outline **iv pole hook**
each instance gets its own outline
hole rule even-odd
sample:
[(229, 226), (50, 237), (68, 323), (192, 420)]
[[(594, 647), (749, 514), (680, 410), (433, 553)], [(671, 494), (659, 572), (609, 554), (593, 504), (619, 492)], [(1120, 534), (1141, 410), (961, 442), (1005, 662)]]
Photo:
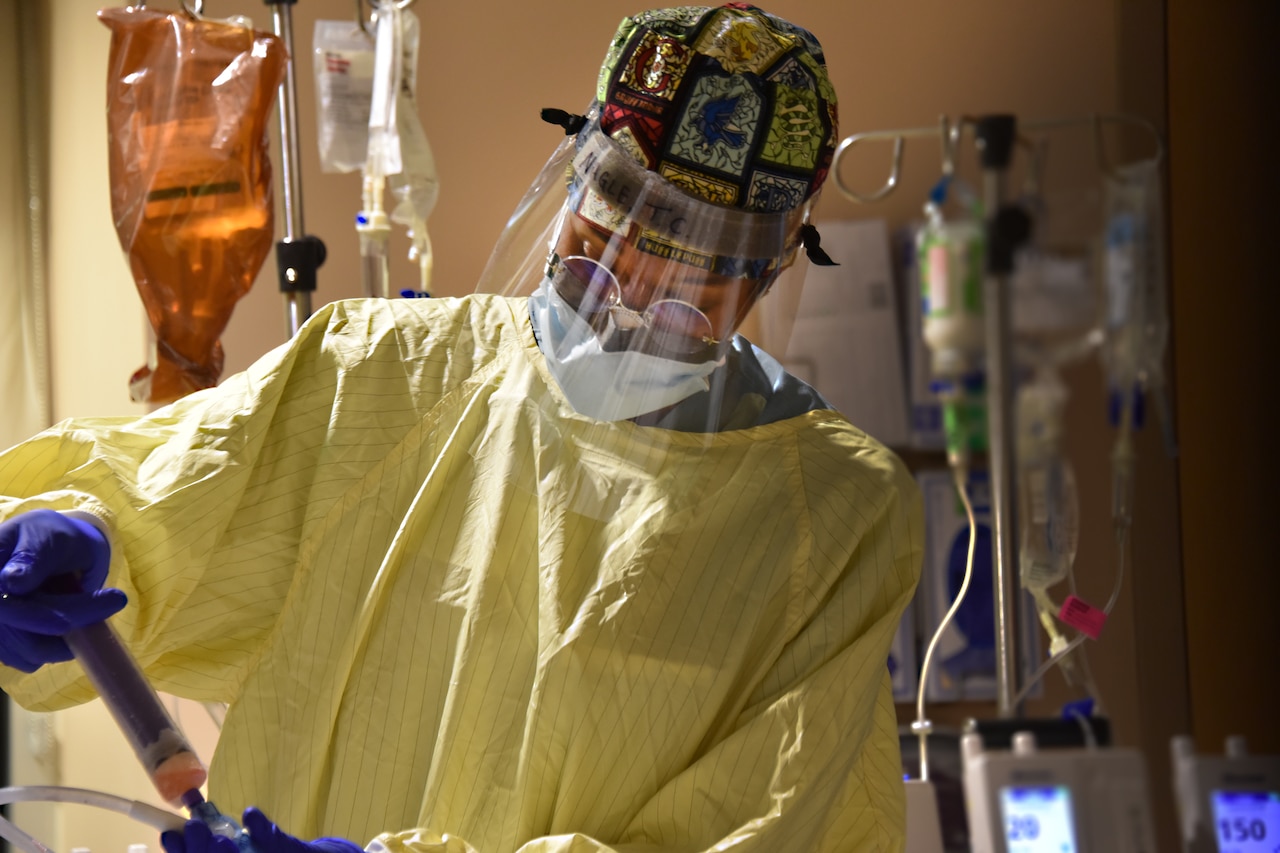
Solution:
[[(946, 115), (941, 115), (938, 126), (895, 130), (872, 131), (854, 134), (846, 138), (839, 144), (833, 159), (831, 170), (840, 191), (853, 201), (861, 203), (875, 202), (886, 197), (898, 186), (902, 173), (904, 144), (907, 138), (927, 137), (940, 133), (942, 149), (942, 162), (944, 173), (950, 176), (955, 170), (955, 153), (959, 143), (963, 120), (952, 126)], [(841, 160), (852, 146), (861, 140), (893, 140), (892, 168), (884, 185), (876, 192), (869, 194), (860, 193), (848, 186), (840, 175)]]
[(947, 115), (940, 116), (939, 125), (942, 150), (942, 169), (944, 176), (951, 177), (955, 172), (955, 157), (964, 123), (963, 119), (952, 125)]
[[(840, 143), (833, 158), (832, 171), (838, 187), (846, 196), (859, 203), (870, 203), (883, 199), (896, 188), (901, 174), (904, 144), (904, 138), (891, 132), (868, 132), (849, 136)], [(854, 190), (845, 183), (840, 174), (839, 167), (841, 159), (856, 142), (867, 139), (883, 139), (892, 138), (894, 142), (892, 170), (885, 184), (877, 191), (869, 195), (862, 194)]]
[(374, 38), (374, 34), (371, 30), (371, 24), (376, 20), (379, 7), (386, 8), (394, 7), (400, 10), (404, 10), (413, 5), (416, 0), (368, 0), (371, 12), (369, 16), (365, 16), (363, 11), (365, 0), (355, 0), (355, 20), (367, 37)]
[(1112, 163), (1107, 153), (1103, 130), (1104, 123), (1127, 123), (1138, 126), (1150, 133), (1154, 140), (1156, 150), (1152, 159), (1157, 163), (1162, 162), (1164, 155), (1164, 144), (1161, 134), (1153, 124), (1144, 118), (1127, 114), (1094, 114), (1092, 118), (1095, 155), (1100, 170), (1106, 175), (1114, 179), (1121, 178), (1118, 170)]

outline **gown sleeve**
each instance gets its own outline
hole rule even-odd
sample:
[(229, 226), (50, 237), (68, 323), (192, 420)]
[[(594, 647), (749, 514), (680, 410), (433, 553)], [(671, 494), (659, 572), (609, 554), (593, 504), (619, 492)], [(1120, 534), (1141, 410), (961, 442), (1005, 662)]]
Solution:
[[(345, 421), (393, 432), (398, 421), (414, 421), (433, 394), (406, 401), (397, 396), (395, 414), (379, 412), (378, 400), (361, 400), (350, 391), (369, 372), (403, 371), (405, 362), (430, 362), (412, 351), (424, 344), (403, 333), (406, 317), (358, 302), (337, 302), (320, 309), (291, 340), (268, 353), (244, 372), (140, 418), (70, 419), (0, 454), (0, 521), (35, 508), (90, 512), (108, 532), (113, 557), (106, 585), (124, 590), (130, 604), (111, 621), (158, 690), (204, 701), (232, 702), (248, 668), (278, 618), (293, 581), (297, 550), (310, 522), (378, 457), (377, 433), (360, 449), (344, 442), (329, 429), (341, 406)], [(96, 695), (75, 662), (46, 666), (28, 676), (0, 665), (0, 688), (31, 710), (55, 710), (88, 701)], [(327, 469), (345, 471), (340, 481), (315, 482), (318, 464), (336, 462)]]

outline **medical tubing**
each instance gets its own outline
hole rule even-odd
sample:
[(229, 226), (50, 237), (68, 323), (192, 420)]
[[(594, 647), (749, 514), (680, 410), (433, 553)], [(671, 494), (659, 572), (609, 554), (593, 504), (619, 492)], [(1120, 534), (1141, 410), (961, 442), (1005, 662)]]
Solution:
[(1086, 691), (1093, 702), (1093, 713), (1099, 716), (1105, 716), (1107, 712), (1105, 703), (1100, 690), (1093, 675), (1089, 661), (1088, 648), (1080, 648), (1078, 659), (1083, 677)]
[(52, 802), (81, 804), (119, 813), (160, 831), (183, 828), (186, 819), (180, 815), (143, 802), (95, 790), (61, 786), (14, 786), (0, 789), (0, 806), (21, 802)]
[[(179, 815), (158, 808), (146, 803), (92, 790), (58, 786), (16, 786), (0, 788), (0, 806), (21, 802), (55, 802), (84, 804), (120, 813), (161, 832), (168, 830), (181, 830), (186, 820)], [(0, 836), (27, 853), (51, 853), (50, 849), (0, 815)]]
[(972, 577), (977, 536), (977, 524), (971, 500), (966, 489), (968, 463), (954, 457), (951, 461), (956, 488), (965, 509), (969, 527), (969, 540), (963, 581), (955, 599), (936, 630), (926, 651), (923, 661), (917, 695), (917, 719), (911, 726), (919, 738), (920, 767), (920, 780), (929, 781), (927, 739), (932, 729), (932, 723), (925, 718), (924, 706), (928, 672), (937, 646), (943, 634), (963, 602)]
[(1076, 720), (1081, 729), (1086, 749), (1091, 750), (1097, 749), (1099, 745), (1094, 728), (1090, 719), (1082, 714), (1078, 709), (1072, 708), (1069, 715), (1069, 718)]
[[(158, 831), (181, 830), (186, 821), (183, 817), (145, 803), (93, 790), (56, 786), (20, 786), (0, 788), (0, 805), (22, 802), (48, 802), (75, 803), (93, 806), (125, 815)], [(0, 836), (27, 853), (53, 853), (50, 849), (0, 815)]]
[(36, 839), (19, 828), (0, 814), (0, 837), (11, 844), (17, 849), (30, 853), (52, 853), (51, 849), (46, 847)]
[(416, 217), (411, 228), (414, 239), (410, 252), (410, 260), (418, 262), (420, 277), (419, 293), (430, 294), (433, 265), (433, 252), (430, 240), (426, 230), (425, 220)]
[[(383, 194), (385, 186), (385, 178), (378, 174), (365, 174), (362, 183), (362, 198), (363, 208), (356, 217), (356, 230), (359, 237), (363, 293), (367, 297), (386, 297), (390, 296), (389, 287), (388, 246), (390, 231), (390, 221), (383, 207)], [(377, 158), (370, 157), (370, 170)]]
[(183, 752), (191, 754), (190, 764), (198, 764), (194, 751), (171, 718), (143, 673), (112, 627), (105, 621), (68, 631), (65, 640), (130, 744), (147, 774), (165, 800), (174, 801), (173, 792), (164, 790), (155, 772), (167, 761)]
[[(1132, 441), (1133, 416), (1132, 405), (1126, 402), (1120, 409), (1117, 427), (1117, 437), (1111, 454), (1112, 474), (1112, 518), (1117, 544), (1117, 573), (1111, 594), (1103, 610), (1104, 616), (1109, 616), (1120, 594), (1126, 569), (1128, 534), (1132, 519), (1132, 504), (1134, 455)], [(1024, 700), (1037, 683), (1055, 666), (1062, 663), (1088, 636), (1080, 633), (1043, 663), (1031, 676), (1012, 702), (1015, 707)], [(1088, 671), (1086, 688), (1100, 705), (1100, 697), (1092, 678), (1092, 673)]]
[[(1094, 699), (1094, 713), (1103, 716), (1105, 704), (1092, 672), (1087, 650), (1082, 649), (1079, 658), (1087, 692)], [(1067, 579), (1068, 587), (1072, 595), (1077, 595), (1077, 587), (1075, 578), (1074, 567), (1068, 570)], [(1056, 619), (1056, 614), (1050, 614), (1050, 618)]]
[[(1047, 672), (1069, 654), (1087, 638), (1086, 634), (1078, 633), (1063, 649), (1048, 659), (1035, 671), (1015, 698), (1015, 704), (1021, 702)], [(1108, 617), (1118, 599), (1126, 569), (1126, 554), (1128, 541), (1127, 527), (1117, 527), (1117, 576), (1110, 596), (1102, 611)]]

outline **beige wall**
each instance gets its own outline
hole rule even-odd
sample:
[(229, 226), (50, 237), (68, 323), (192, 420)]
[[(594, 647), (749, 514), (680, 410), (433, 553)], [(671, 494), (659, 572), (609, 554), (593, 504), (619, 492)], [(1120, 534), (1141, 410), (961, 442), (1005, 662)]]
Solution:
[(146, 323), (112, 226), (107, 173), (104, 94), (108, 31), (95, 20), (96, 4), (75, 0), (43, 5), (49, 22), (49, 42), (55, 52), (46, 72), (50, 87), (49, 144), (48, 262), (49, 266), (53, 402), (55, 420), (75, 414), (110, 414), (141, 413), (145, 408), (128, 402), (126, 379), (144, 361)]

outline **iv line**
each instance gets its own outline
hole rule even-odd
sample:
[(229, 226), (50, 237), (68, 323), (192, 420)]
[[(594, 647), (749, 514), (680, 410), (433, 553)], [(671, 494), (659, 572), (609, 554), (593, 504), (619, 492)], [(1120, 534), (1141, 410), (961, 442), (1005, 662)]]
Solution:
[(974, 562), (977, 527), (972, 503), (965, 486), (967, 475), (967, 465), (963, 460), (953, 458), (952, 467), (956, 489), (965, 509), (969, 527), (969, 539), (964, 578), (956, 597), (934, 634), (926, 651), (922, 666), (917, 698), (917, 718), (911, 727), (918, 736), (920, 753), (920, 779), (928, 782), (928, 762), (927, 739), (932, 730), (932, 723), (924, 716), (925, 693), (929, 668), (938, 643), (950, 622), (962, 604), (971, 580)]

